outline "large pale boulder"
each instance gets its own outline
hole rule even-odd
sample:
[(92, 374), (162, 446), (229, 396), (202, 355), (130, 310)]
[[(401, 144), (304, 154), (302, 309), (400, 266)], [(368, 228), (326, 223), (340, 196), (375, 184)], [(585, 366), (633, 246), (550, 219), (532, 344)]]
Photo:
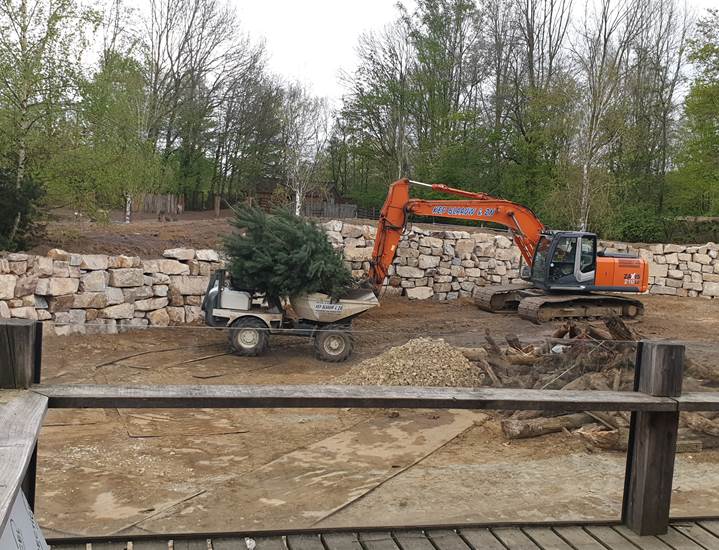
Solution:
[(212, 249), (200, 249), (196, 251), (196, 259), (200, 261), (218, 262), (220, 258), (218, 252)]
[(397, 275), (404, 278), (419, 278), (424, 277), (424, 270), (417, 267), (405, 266), (397, 266), (396, 269)]
[(100, 309), (105, 307), (108, 305), (106, 293), (104, 292), (86, 292), (82, 293), (74, 294), (73, 308), (85, 308)]
[(412, 300), (415, 299), (423, 300), (432, 297), (434, 293), (433, 289), (429, 287), (417, 287), (415, 288), (410, 288), (405, 291), (408, 298)]
[(331, 220), (322, 224), (323, 229), (328, 232), (341, 232), (342, 230), (343, 222), (339, 220)]
[(147, 314), (147, 318), (150, 325), (155, 326), (168, 326), (170, 323), (170, 318), (167, 310), (164, 308), (152, 311)]
[(203, 295), (205, 292), (209, 283), (209, 277), (201, 276), (191, 276), (183, 275), (181, 276), (171, 276), (170, 279), (171, 280), (170, 287), (176, 290), (182, 295)]
[(136, 311), (150, 311), (165, 308), (168, 304), (168, 298), (149, 298), (151, 299), (139, 300), (134, 303)]
[(340, 231), (341, 235), (344, 237), (358, 238), (363, 236), (363, 230), (361, 226), (353, 225), (344, 223)]
[(55, 314), (55, 321), (56, 325), (78, 325), (86, 323), (86, 311), (83, 309), (72, 309), (65, 312), (59, 312)]
[(126, 288), (122, 289), (124, 299), (123, 301), (131, 303), (137, 300), (142, 300), (153, 297), (154, 293), (152, 286), (143, 286), (139, 287)]
[(503, 249), (507, 249), (512, 247), (512, 240), (502, 235), (499, 235), (495, 237), (495, 243), (497, 247), (498, 248)]
[(437, 248), (441, 248), (444, 244), (442, 238), (433, 237), (427, 236), (429, 237), (423, 237), (419, 239), (419, 245), (423, 247)]
[(46, 295), (51, 296), (59, 296), (73, 294), (77, 292), (79, 287), (79, 280), (74, 278), (63, 278), (53, 277), (48, 280), (48, 286)]
[(108, 306), (113, 305), (120, 304), (124, 302), (125, 300), (123, 292), (121, 288), (108, 287), (105, 291), (106, 298)]
[(336, 248), (340, 247), (344, 245), (344, 240), (340, 232), (328, 231), (326, 234), (327, 238), (332, 245), (332, 246)]
[(86, 292), (102, 292), (106, 289), (109, 278), (109, 274), (105, 271), (101, 271), (92, 271), (81, 276), (80, 281), (80, 290)]
[(139, 257), (131, 256), (120, 255), (118, 256), (108, 256), (108, 268), (127, 268), (142, 267), (142, 261)]
[(368, 247), (362, 248), (350, 247), (344, 248), (344, 258), (349, 261), (359, 262), (371, 260), (372, 256), (373, 249)]
[(0, 301), (0, 319), (7, 319), (11, 317), (11, 312), (6, 302), (2, 301)]
[(185, 324), (185, 311), (184, 307), (167, 307), (166, 311), (169, 317), (170, 324)]
[(100, 310), (99, 316), (103, 318), (118, 319), (133, 319), (135, 309), (134, 304), (122, 303), (121, 304), (113, 305)]
[(86, 270), (106, 270), (109, 265), (108, 255), (89, 254), (91, 255), (82, 255), (81, 258), (80, 268)]
[(195, 249), (178, 248), (173, 249), (168, 249), (163, 252), (163, 256), (166, 258), (171, 258), (179, 260), (190, 260), (195, 258)]
[(16, 318), (20, 318), (34, 320), (38, 320), (37, 312), (34, 307), (28, 306), (22, 306), (24, 307), (12, 308), (10, 309), (10, 313), (12, 317)]
[(173, 259), (161, 259), (157, 260), (157, 264), (158, 272), (168, 275), (190, 275), (190, 266)]
[(8, 274), (10, 275), (0, 275), (0, 299), (5, 300), (9, 300), (15, 298), (15, 289), (18, 279), (16, 275)]
[(52, 258), (45, 257), (41, 256), (36, 256), (33, 266), (33, 272), (39, 276), (49, 276), (53, 275), (54, 267), (54, 263)]
[(705, 296), (715, 297), (719, 297), (719, 283), (715, 282), (704, 282), (702, 291)]
[(185, 322), (188, 324), (197, 324), (203, 320), (203, 313), (200, 307), (196, 306), (184, 306), (185, 314)]
[(418, 267), (422, 269), (434, 268), (438, 266), (440, 262), (440, 257), (436, 256), (426, 255), (423, 254), (419, 256), (419, 260)]
[(109, 271), (110, 274), (109, 281), (110, 286), (121, 288), (142, 286), (144, 283), (144, 278), (143, 269), (133, 268), (122, 268), (118, 269), (114, 269)]

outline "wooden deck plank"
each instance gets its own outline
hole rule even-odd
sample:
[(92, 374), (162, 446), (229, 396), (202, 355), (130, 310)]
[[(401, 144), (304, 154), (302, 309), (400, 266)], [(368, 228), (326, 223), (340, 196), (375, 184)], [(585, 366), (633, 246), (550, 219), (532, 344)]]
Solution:
[(696, 523), (691, 522), (689, 523), (676, 523), (672, 524), (671, 528), (675, 529), (679, 532), (690, 538), (704, 548), (709, 549), (719, 548), (719, 537), (713, 534)]
[(208, 538), (192, 538), (190, 539), (177, 539), (173, 540), (173, 546), (174, 550), (208, 550)]
[(279, 408), (396, 408), (540, 410), (582, 411), (586, 410), (637, 411), (677, 411), (677, 404), (672, 398), (656, 397), (637, 392), (546, 390), (499, 388), (420, 388), (410, 387), (290, 385), (284, 386), (262, 385), (175, 385), (151, 386), (129, 385), (34, 385), (31, 390), (48, 397), (52, 408)]
[(39, 432), (48, 407), (48, 402), (47, 398), (30, 391), (24, 391), (0, 407), (0, 534), (4, 531), (11, 509), (33, 453)]
[(320, 538), (319, 534), (301, 534), (299, 535), (288, 535), (286, 539), (289, 550), (325, 550)]
[(582, 528), (578, 526), (560, 526), (554, 528), (554, 531), (565, 540), (576, 550), (606, 550), (605, 546), (599, 542)]
[(247, 544), (250, 539), (255, 542), (255, 550), (286, 550), (282, 536), (272, 537), (239, 537), (220, 537), (211, 539), (212, 550), (244, 550), (249, 547)]
[(393, 532), (393, 536), (402, 550), (435, 550), (435, 548), (423, 532), (417, 529), (412, 530), (409, 529), (405, 530), (397, 530)]
[(675, 398), (678, 402), (680, 411), (715, 411), (719, 410), (719, 392), (687, 392)]
[(613, 528), (608, 526), (588, 526), (584, 529), (593, 536), (609, 549), (614, 550), (637, 550), (638, 547), (630, 542)]
[(701, 521), (697, 524), (711, 533), (715, 536), (719, 537), (719, 520), (708, 520), (706, 521)]
[(505, 545), (508, 550), (541, 550), (541, 549), (518, 528), (493, 528), (492, 531), (495, 536)]
[(95, 543), (92, 543), (90, 550), (127, 550), (128, 546), (128, 542), (99, 542)]
[(322, 534), (321, 538), (328, 550), (362, 550), (362, 547), (355, 533), (345, 532), (339, 533), (330, 533)]
[(359, 538), (362, 546), (367, 550), (399, 550), (399, 548), (395, 542), (390, 532), (381, 531), (373, 532), (359, 532)]
[(639, 536), (628, 528), (622, 525), (614, 526), (614, 530), (619, 533), (642, 550), (669, 550), (672, 548), (659, 539), (653, 536)]
[(492, 533), (489, 528), (463, 528), (459, 530), (459, 532), (463, 539), (475, 550), (505, 550), (505, 548), (502, 544)]
[(430, 530), (426, 531), (428, 537), (438, 550), (470, 550), (469, 547), (461, 537), (454, 530), (448, 529), (444, 529), (440, 530)]
[(566, 542), (549, 527), (529, 527), (523, 529), (523, 532), (538, 546), (543, 550), (574, 550), (571, 545)]
[(141, 540), (139, 541), (133, 541), (133, 550), (168, 550), (169, 546), (169, 540)]
[(668, 545), (674, 550), (705, 550), (703, 546), (694, 541), (677, 530), (670, 527), (666, 535), (658, 535), (658, 538)]

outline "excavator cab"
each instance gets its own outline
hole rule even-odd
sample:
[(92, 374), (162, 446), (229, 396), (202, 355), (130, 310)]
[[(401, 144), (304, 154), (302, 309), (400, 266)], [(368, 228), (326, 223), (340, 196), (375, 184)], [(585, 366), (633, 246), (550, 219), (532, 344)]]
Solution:
[(595, 234), (584, 232), (564, 232), (559, 231), (543, 233), (535, 250), (534, 259), (528, 279), (536, 286), (548, 290), (560, 290), (564, 289), (573, 290), (589, 288), (595, 286), (595, 281), (597, 258), (597, 238)]

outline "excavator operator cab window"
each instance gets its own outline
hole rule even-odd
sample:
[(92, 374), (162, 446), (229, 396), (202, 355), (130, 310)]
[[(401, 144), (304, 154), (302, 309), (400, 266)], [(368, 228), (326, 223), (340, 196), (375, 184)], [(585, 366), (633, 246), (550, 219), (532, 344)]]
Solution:
[(575, 266), (575, 262), (577, 251), (577, 237), (559, 237), (550, 265), (549, 274), (549, 282), (559, 282), (570, 276), (574, 276)]

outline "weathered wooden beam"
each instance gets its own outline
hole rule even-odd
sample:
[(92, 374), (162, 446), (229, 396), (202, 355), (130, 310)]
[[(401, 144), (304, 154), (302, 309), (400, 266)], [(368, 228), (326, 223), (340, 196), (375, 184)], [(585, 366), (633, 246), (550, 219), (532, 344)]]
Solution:
[(719, 411), (719, 392), (687, 392), (675, 398), (679, 405), (679, 411)]
[(274, 407), (301, 408), (420, 408), (445, 409), (546, 410), (581, 411), (589, 410), (634, 411), (677, 411), (676, 402), (672, 399), (633, 392), (543, 390), (487, 388), (435, 388), (363, 386), (296, 385), (274, 386), (270, 385), (240, 386), (218, 385), (123, 386), (75, 385), (35, 385), (32, 390), (48, 397), (50, 408), (270, 408)]
[[(627, 458), (627, 475), (622, 514), (622, 522), (640, 536), (665, 534), (668, 530), (670, 505), (679, 417), (678, 409), (674, 411), (638, 411), (633, 414), (630, 430), (630, 440)], [(635, 386), (638, 391), (649, 395), (665, 397), (678, 397), (681, 393), (684, 356), (684, 346), (670, 343), (641, 342), (638, 355)]]
[(0, 388), (28, 388), (33, 382), (35, 367), (34, 357), (35, 351), (36, 321), (22, 319), (2, 319), (0, 323)]
[(7, 403), (0, 405), (0, 533), (4, 529), (11, 508), (32, 458), (36, 445), (37, 438), (48, 406), (48, 401), (46, 397), (30, 391), (13, 392), (13, 396)]

